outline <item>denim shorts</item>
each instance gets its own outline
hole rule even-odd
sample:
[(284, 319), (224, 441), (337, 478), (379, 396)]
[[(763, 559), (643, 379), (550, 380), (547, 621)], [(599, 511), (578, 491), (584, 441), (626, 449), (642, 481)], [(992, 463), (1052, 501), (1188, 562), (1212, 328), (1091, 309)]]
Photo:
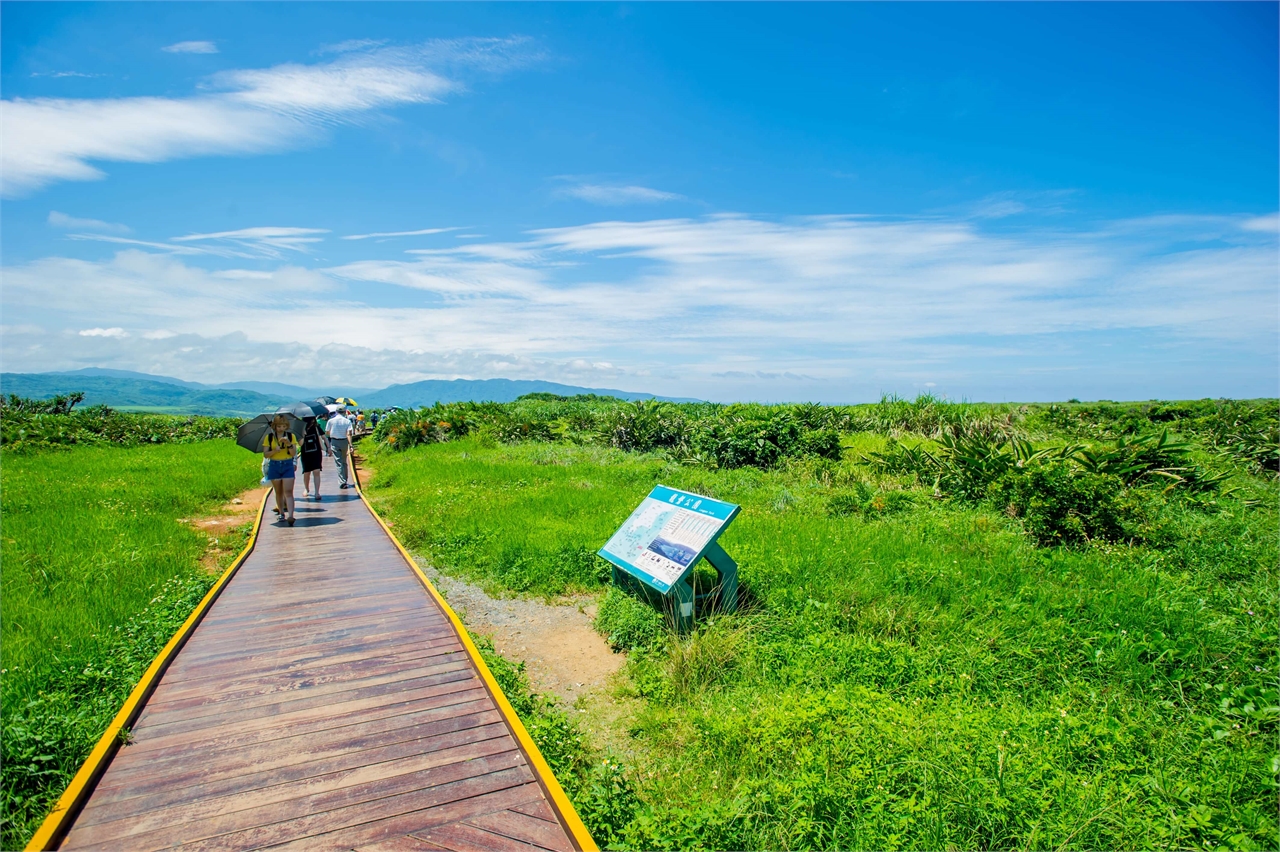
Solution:
[(270, 480), (291, 479), (295, 478), (295, 459), (268, 460), (268, 466), (266, 475), (266, 479)]

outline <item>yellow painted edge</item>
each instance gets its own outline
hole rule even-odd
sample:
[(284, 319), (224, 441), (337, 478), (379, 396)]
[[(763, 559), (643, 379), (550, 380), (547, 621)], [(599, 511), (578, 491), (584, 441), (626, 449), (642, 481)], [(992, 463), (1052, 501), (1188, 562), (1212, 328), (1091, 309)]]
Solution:
[(222, 589), (254, 548), (267, 501), (271, 494), (269, 489), (265, 494), (248, 541), (245, 547), (154, 659), (113, 720), (25, 849), (29, 852), (57, 848), (77, 813), (116, 750), (122, 730), (133, 722), (166, 668)]
[[(451, 622), (469, 656), (494, 698), (500, 712), (504, 716), (553, 801), (554, 805), (576, 844), (582, 852), (598, 852), (599, 848), (582, 822), (574, 807), (487, 666), (462, 622), (367, 499), (362, 499), (364, 504), (388, 536), (429, 593)], [(353, 477), (358, 493), (364, 498), (358, 474)], [(353, 458), (349, 463), (354, 473), (355, 469)]]

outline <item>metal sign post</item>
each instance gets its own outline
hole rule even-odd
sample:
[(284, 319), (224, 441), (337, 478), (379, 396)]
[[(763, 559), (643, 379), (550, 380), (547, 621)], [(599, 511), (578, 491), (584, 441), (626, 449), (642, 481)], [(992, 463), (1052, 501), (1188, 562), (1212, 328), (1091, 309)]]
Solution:
[[(736, 611), (738, 583), (736, 563), (717, 542), (719, 536), (740, 511), (739, 506), (689, 492), (657, 485), (598, 553), (612, 564), (614, 585), (636, 585), (628, 582), (633, 578), (646, 598), (657, 597), (671, 612), (678, 632), (687, 632), (692, 626), (698, 600), (714, 597), (719, 608), (727, 612)], [(718, 573), (718, 584), (712, 592), (697, 595), (693, 583), (694, 570), (698, 559), (705, 559)]]

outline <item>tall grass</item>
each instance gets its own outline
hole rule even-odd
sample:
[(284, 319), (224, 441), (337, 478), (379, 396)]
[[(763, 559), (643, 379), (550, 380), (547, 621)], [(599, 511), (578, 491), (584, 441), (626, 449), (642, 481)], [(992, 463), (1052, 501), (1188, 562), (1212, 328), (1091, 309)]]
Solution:
[[(793, 460), (768, 469), (683, 466), (659, 455), (563, 445), (501, 445), (470, 439), (379, 456), (371, 494), (408, 540), (444, 569), (479, 581), (492, 591), (551, 595), (606, 586), (607, 567), (589, 558), (656, 481), (741, 504), (745, 510), (721, 541), (739, 563), (749, 609), (705, 623), (689, 639), (661, 638), (615, 612), (606, 628), (616, 637), (641, 636), (627, 663), (631, 690), (645, 702), (630, 731), (637, 757), (624, 776), (638, 802), (615, 837), (633, 848), (1217, 847), (1276, 847), (1277, 619), (1277, 485), (1236, 469), (1236, 493), (1206, 508), (1171, 499), (1162, 509), (1159, 544), (1040, 547), (1019, 521), (989, 506), (940, 501), (911, 478), (869, 469), (854, 458)], [(833, 497), (862, 491), (868, 499), (860, 511), (831, 512)], [(869, 448), (884, 440), (855, 436), (845, 441)]]
[(97, 446), (30, 454), (4, 454), (0, 474), (0, 556), (3, 566), (0, 708), (3, 719), (3, 764), (0, 768), (3, 848), (20, 848), (101, 734), (149, 662), (214, 580), (199, 566), (209, 539), (178, 519), (200, 515), (254, 484), (261, 475), (255, 458), (226, 439), (192, 444), (122, 448)]

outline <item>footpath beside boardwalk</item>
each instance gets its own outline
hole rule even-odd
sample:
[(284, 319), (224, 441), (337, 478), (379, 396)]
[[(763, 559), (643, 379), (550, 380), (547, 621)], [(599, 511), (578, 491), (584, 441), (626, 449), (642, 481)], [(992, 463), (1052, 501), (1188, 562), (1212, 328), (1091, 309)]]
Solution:
[(252, 550), (167, 668), (118, 751), (61, 838), (60, 849), (267, 848), (393, 850), (595, 849), (594, 845), (457, 622), (435, 596), (354, 489), (328, 494), (322, 502), (299, 501), (295, 528), (276, 523), (268, 508)]

